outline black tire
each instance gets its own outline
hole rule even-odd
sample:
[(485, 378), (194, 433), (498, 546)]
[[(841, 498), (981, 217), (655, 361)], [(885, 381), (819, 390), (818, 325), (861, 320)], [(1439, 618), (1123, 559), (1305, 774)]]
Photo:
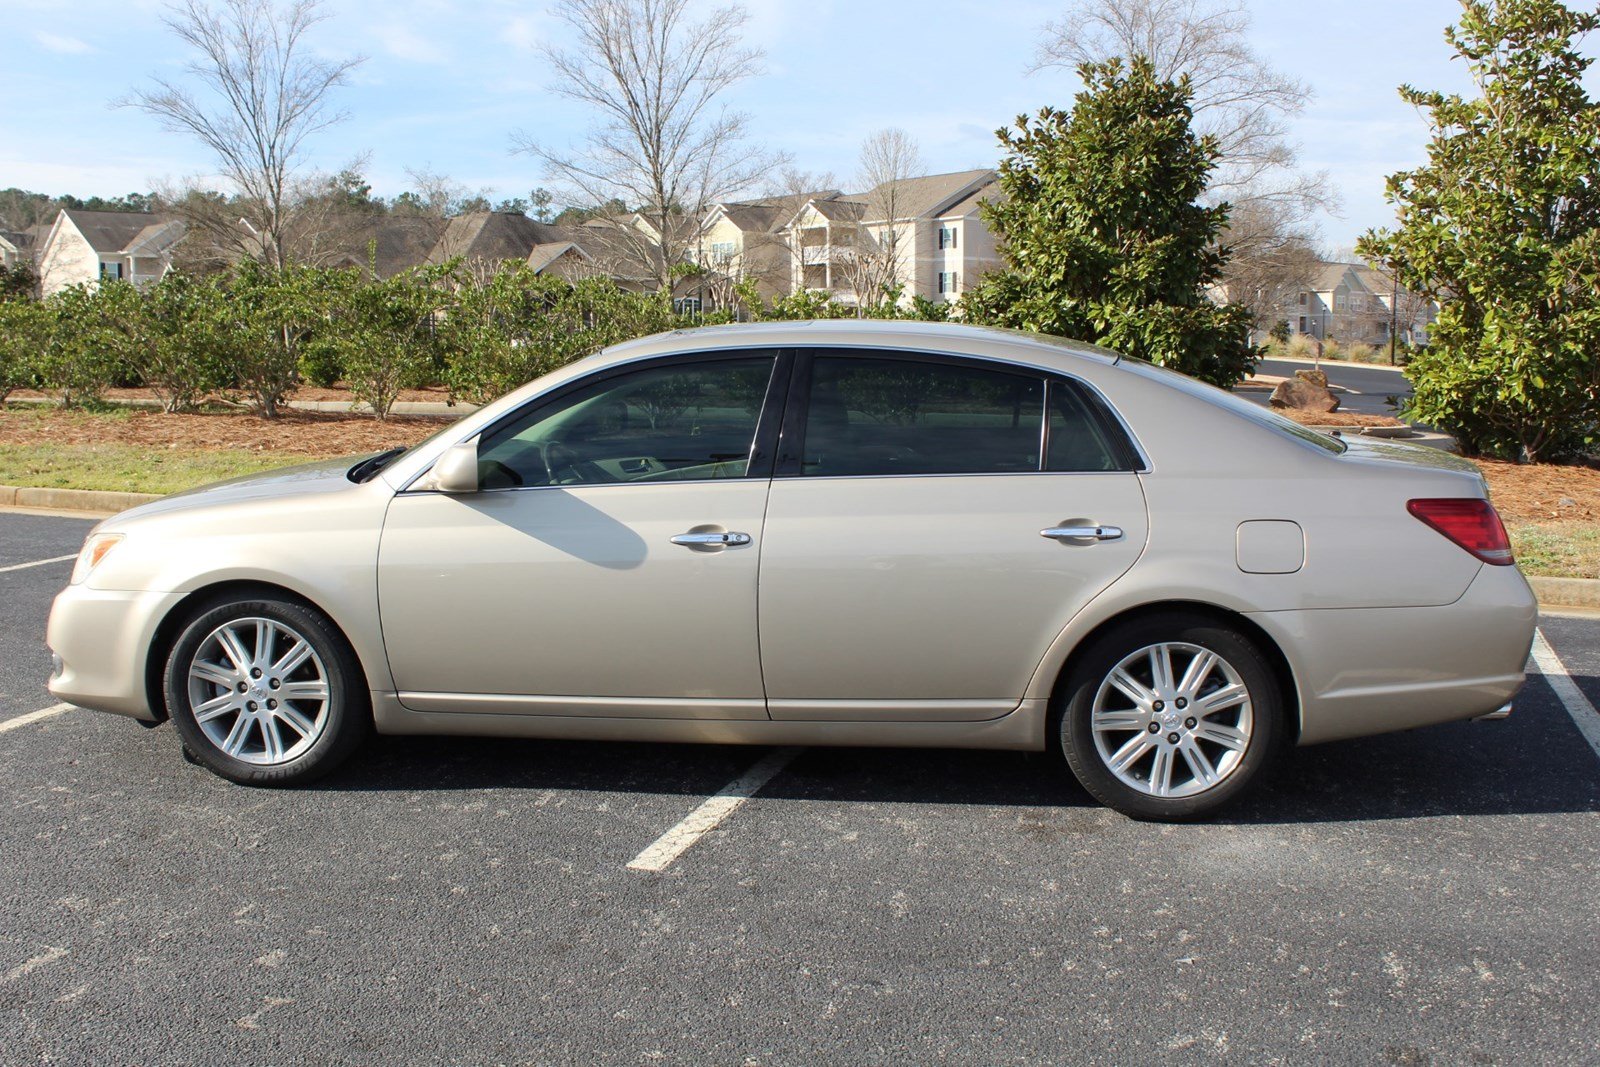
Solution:
[[(165, 668), (165, 695), (169, 712), (188, 756), (217, 775), (236, 783), (258, 786), (297, 786), (311, 782), (338, 767), (371, 733), (370, 699), (362, 669), (348, 641), (325, 615), (297, 602), (270, 596), (230, 598), (205, 607), (185, 626), (173, 646)], [(193, 680), (190, 672), (203, 648), (207, 652), (202, 662), (221, 664), (250, 688), (237, 694), (238, 709), (229, 707), (208, 716), (203, 727), (194, 710), (196, 688), (216, 703), (233, 690), (212, 679)], [(265, 668), (253, 679), (227, 654), (223, 641), (213, 639), (229, 624), (238, 625), (234, 636), (256, 635), (255, 645), (247, 640), (242, 650), (255, 653)], [(304, 641), (312, 654), (300, 665), (279, 673), (272, 661), (285, 665), (298, 645), (280, 647), (292, 637)], [(305, 698), (287, 694), (316, 690), (319, 685), (326, 696)], [(237, 757), (222, 747), (238, 737)], [(267, 632), (265, 654), (255, 647)], [(274, 753), (268, 742), (269, 729), (279, 748)], [(256, 620), (271, 624), (257, 630)]]
[[(1079, 657), (1065, 689), (1054, 732), (1069, 768), (1085, 789), (1101, 803), (1135, 819), (1178, 823), (1201, 818), (1228, 804), (1258, 781), (1277, 755), (1286, 735), (1284, 699), (1274, 671), (1251, 636), (1206, 616), (1174, 613), (1133, 620), (1102, 635)], [(1175, 684), (1165, 687), (1170, 700), (1152, 700), (1142, 705), (1109, 681), (1114, 669), (1137, 654), (1124, 670), (1154, 695), (1156, 688), (1151, 648), (1169, 646), (1164, 658), (1179, 683), (1189, 665), (1207, 663), (1194, 648), (1217, 656), (1224, 666), (1211, 668), (1179, 703)], [(1224, 698), (1241, 685), (1248, 701), (1207, 714), (1189, 701)], [(1092, 721), (1103, 685), (1106, 691), (1099, 745)], [(1130, 756), (1122, 776), (1110, 766), (1110, 755)], [(1209, 767), (1219, 780), (1205, 784), (1198, 767)], [(1129, 725), (1107, 726), (1118, 714), (1129, 717)], [(1174, 795), (1157, 795), (1164, 780)], [(1212, 738), (1232, 730), (1225, 742)], [(1150, 675), (1142, 673), (1144, 663), (1150, 662)], [(1123, 777), (1140, 780), (1137, 788)]]

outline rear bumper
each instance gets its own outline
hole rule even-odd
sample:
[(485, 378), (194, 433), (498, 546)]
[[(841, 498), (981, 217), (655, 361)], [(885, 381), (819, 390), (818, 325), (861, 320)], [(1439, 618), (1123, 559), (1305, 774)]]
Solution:
[(1520, 689), (1537, 619), (1537, 602), (1525, 579), (1515, 567), (1484, 566), (1460, 599), (1448, 606), (1364, 609), (1328, 609), (1253, 613), (1249, 616), (1283, 648), (1294, 673), (1301, 703), (1300, 744), (1310, 744), (1486, 716), (1508, 703)]
[(47, 644), (58, 659), (47, 689), (59, 700), (89, 709), (110, 712), (149, 721), (158, 718), (149, 706), (145, 686), (145, 668), (157, 624), (182, 594), (95, 590), (82, 585), (68, 587), (55, 598), (47, 628)]

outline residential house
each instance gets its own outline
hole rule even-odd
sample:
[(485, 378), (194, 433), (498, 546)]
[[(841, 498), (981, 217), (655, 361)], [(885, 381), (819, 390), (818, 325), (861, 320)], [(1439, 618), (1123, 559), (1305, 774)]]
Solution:
[(34, 261), (35, 245), (35, 235), (30, 231), (8, 231), (0, 230), (0, 267), (11, 268), (24, 264), (30, 264)]
[(101, 279), (121, 279), (136, 284), (148, 284), (160, 279), (171, 267), (171, 249), (184, 233), (184, 224), (174, 217), (149, 213), (89, 211), (62, 209), (39, 247), (37, 256), (41, 293), (46, 297), (75, 285), (97, 286)]
[(597, 273), (595, 253), (589, 248), (598, 238), (579, 227), (569, 227), (540, 222), (516, 212), (477, 212), (441, 220), (443, 227), (429, 252), (420, 262), (436, 266), (458, 257), (470, 266), (492, 266), (511, 261), (525, 261), (536, 274), (546, 274), (572, 280)]
[(887, 182), (862, 194), (810, 198), (799, 209), (783, 230), (792, 253), (791, 288), (829, 291), (843, 303), (859, 302), (863, 289), (875, 289), (890, 281), (902, 285), (902, 303), (919, 296), (936, 301), (955, 301), (985, 273), (1002, 264), (994, 241), (978, 211), (983, 200), (998, 195), (994, 170), (974, 170)]
[(1298, 292), (1295, 304), (1285, 309), (1284, 316), (1292, 333), (1309, 335), (1317, 338), (1387, 346), (1393, 327), (1399, 339), (1415, 343), (1425, 342), (1427, 327), (1437, 314), (1436, 304), (1394, 284), (1390, 277), (1359, 263), (1328, 262), (1308, 289)]

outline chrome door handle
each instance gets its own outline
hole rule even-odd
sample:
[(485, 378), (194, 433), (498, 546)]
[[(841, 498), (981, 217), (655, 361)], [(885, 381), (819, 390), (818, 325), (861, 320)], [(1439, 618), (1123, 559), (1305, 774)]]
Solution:
[(1048, 539), (1077, 539), (1102, 541), (1117, 540), (1123, 536), (1123, 531), (1120, 527), (1105, 525), (1054, 527), (1041, 530), (1040, 535)]
[(692, 547), (703, 546), (737, 546), (748, 545), (752, 540), (750, 534), (739, 532), (691, 532), (673, 536), (670, 540), (673, 544)]

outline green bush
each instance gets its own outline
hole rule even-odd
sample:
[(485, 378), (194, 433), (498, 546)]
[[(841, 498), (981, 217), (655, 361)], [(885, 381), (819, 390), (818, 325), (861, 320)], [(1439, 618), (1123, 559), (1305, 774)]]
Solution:
[(108, 328), (104, 339), (123, 374), (152, 389), (167, 413), (194, 410), (208, 393), (222, 385), (225, 369), (219, 365), (217, 347), (209, 339), (208, 324), (217, 317), (223, 305), (222, 295), (212, 281), (195, 279), (180, 273), (173, 273), (143, 292), (122, 281), (103, 284), (95, 299), (96, 312)]
[(86, 286), (75, 286), (55, 294), (40, 305), (43, 311), (34, 376), (41, 388), (57, 393), (63, 407), (93, 406), (101, 402), (104, 392), (117, 380), (121, 368), (117, 323), (107, 314), (96, 290)]
[(1531, 463), (1580, 457), (1600, 442), (1600, 181), (1600, 103), (1590, 98), (1585, 81), (1595, 60), (1579, 48), (1585, 35), (1600, 29), (1600, 15), (1547, 0), (1464, 0), (1460, 22), (1445, 34), (1479, 95), (1470, 97), (1403, 86), (1401, 98), (1428, 113), (1431, 130), (1426, 164), (1389, 177), (1386, 197), (1397, 207), (1397, 228), (1368, 234), (1357, 244), (1358, 255), (1394, 274), (1408, 290), (1442, 296), (1440, 315), (1429, 331), (1429, 350), (1412, 358), (1406, 368), (1415, 390), (1406, 415), (1453, 433), (1465, 451)]
[(41, 354), (48, 344), (53, 325), (51, 310), (41, 304), (30, 301), (0, 301), (0, 404), (13, 390), (37, 385), (37, 369), (41, 361)]

